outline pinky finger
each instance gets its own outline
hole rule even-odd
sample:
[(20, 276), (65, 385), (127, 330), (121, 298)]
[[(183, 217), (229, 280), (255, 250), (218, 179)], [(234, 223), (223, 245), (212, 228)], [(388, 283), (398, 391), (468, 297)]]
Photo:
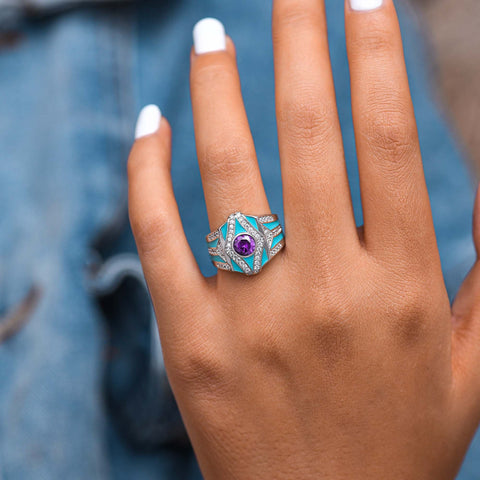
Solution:
[[(130, 220), (145, 275), (156, 311), (162, 313), (162, 318), (159, 322), (160, 334), (169, 329), (168, 318), (182, 310), (191, 299), (205, 294), (206, 282), (198, 267), (185, 236), (173, 190), (170, 171), (171, 161), (171, 132), (169, 124), (162, 116), (157, 106), (149, 105), (141, 111), (137, 124), (136, 139), (128, 161), (129, 199), (129, 210)], [(178, 323), (181, 319), (181, 315), (174, 315), (175, 326), (183, 329)]]

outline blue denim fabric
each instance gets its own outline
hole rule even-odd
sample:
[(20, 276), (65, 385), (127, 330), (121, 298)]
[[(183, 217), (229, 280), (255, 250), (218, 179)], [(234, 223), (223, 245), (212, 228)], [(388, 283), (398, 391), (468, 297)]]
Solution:
[[(203, 242), (208, 225), (195, 152), (188, 83), (191, 28), (198, 19), (208, 15), (220, 18), (236, 42), (245, 98), (267, 192), (274, 212), (282, 212), (280, 177), (275, 127), (272, 55), (270, 40), (270, 2), (255, 0), (228, 2), (221, 0), (179, 0), (78, 8), (40, 19), (24, 21), (17, 44), (0, 51), (0, 143), (2, 154), (0, 169), (0, 315), (6, 316), (22, 304), (33, 285), (40, 290), (40, 299), (21, 330), (0, 346), (0, 478), (5, 480), (56, 479), (201, 479), (166, 382), (136, 260), (134, 244), (127, 225), (125, 166), (137, 112), (146, 103), (158, 103), (173, 126), (173, 180), (186, 232), (204, 274), (214, 274)], [(461, 155), (434, 100), (426, 63), (427, 55), (412, 20), (402, 15), (406, 54), (440, 251), (449, 292), (453, 296), (474, 258), (471, 231), (474, 178), (470, 178)], [(357, 217), (362, 222), (350, 106), (349, 82), (343, 27), (343, 2), (327, 0), (333, 66), (347, 159)], [(479, 477), (479, 440), (473, 447), (459, 479), (472, 480)]]
[(6, 31), (18, 28), (22, 23), (26, 16), (33, 17), (42, 17), (55, 14), (76, 8), (83, 5), (99, 4), (117, 4), (121, 2), (128, 2), (132, 0), (30, 0), (26, 1), (22, 0), (0, 0), (0, 31)]

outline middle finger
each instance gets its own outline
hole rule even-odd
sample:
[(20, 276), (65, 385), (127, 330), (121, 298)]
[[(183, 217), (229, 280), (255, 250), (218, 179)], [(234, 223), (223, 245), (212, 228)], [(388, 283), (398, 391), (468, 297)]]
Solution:
[(292, 243), (298, 234), (299, 241), (313, 237), (316, 241), (312, 244), (316, 250), (321, 241), (321, 251), (330, 255), (330, 250), (359, 244), (355, 223), (344, 156), (342, 138), (337, 111), (334, 86), (329, 54), (324, 1), (320, 0), (275, 0), (273, 12), (273, 36), (275, 59), (277, 117), (284, 192), (284, 204), (286, 229)]

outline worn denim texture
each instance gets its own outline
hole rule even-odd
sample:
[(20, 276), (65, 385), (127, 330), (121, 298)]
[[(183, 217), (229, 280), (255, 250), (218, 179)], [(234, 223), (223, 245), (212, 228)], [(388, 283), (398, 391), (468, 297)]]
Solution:
[[(17, 7), (10, 23), (0, 1), (2, 27), (14, 26), (19, 34), (11, 45), (0, 49), (0, 315), (8, 319), (20, 311), (27, 323), (0, 346), (0, 476), (3, 480), (104, 479), (201, 479), (163, 372), (161, 359), (126, 214), (126, 161), (137, 113), (145, 103), (157, 103), (173, 126), (173, 180), (188, 238), (204, 274), (214, 274), (203, 241), (208, 225), (196, 160), (188, 83), (192, 25), (206, 15), (220, 18), (236, 42), (246, 104), (256, 142), (260, 164), (273, 211), (282, 213), (280, 175), (275, 127), (272, 56), (270, 37), (271, 2), (264, 0), (181, 0), (94, 5), (44, 11), (45, 15), (26, 19)], [(427, 57), (413, 22), (402, 15), (407, 60), (440, 250), (449, 293), (453, 296), (474, 258), (471, 231), (474, 180), (470, 175), (436, 104), (427, 66)], [(343, 27), (343, 2), (327, 0), (333, 66), (347, 159), (357, 217), (362, 222), (350, 106), (349, 82)], [(474, 480), (480, 476), (480, 441), (472, 449), (459, 479)], [(34, 286), (39, 298), (21, 311), (22, 305)]]

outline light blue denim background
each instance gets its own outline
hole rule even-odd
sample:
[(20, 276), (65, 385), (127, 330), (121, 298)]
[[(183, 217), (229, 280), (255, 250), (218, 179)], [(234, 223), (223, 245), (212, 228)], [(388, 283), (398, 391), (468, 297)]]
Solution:
[[(89, 273), (92, 245), (101, 232), (112, 233), (111, 254), (135, 251), (126, 223), (126, 162), (136, 116), (145, 103), (158, 103), (173, 126), (173, 181), (189, 240), (204, 273), (214, 274), (203, 241), (208, 225), (195, 153), (188, 84), (189, 55), (192, 25), (206, 15), (220, 18), (236, 42), (246, 104), (254, 134), (264, 180), (273, 211), (282, 212), (279, 163), (275, 127), (272, 56), (270, 41), (270, 0), (177, 0), (76, 8), (23, 22), (15, 10), (14, 20), (21, 36), (16, 44), (0, 51), (0, 315), (17, 306), (32, 284), (42, 287), (42, 300), (22, 331), (0, 347), (0, 476), (3, 480), (100, 479), (200, 479), (191, 450), (179, 448), (133, 449), (122, 439), (103, 402), (105, 351), (108, 345), (101, 308), (91, 294)], [(402, 15), (407, 60), (440, 249), (449, 292), (452, 296), (475, 258), (470, 233), (474, 180), (467, 172), (462, 157), (438, 109), (427, 69), (428, 57), (412, 22)], [(360, 206), (349, 96), (349, 81), (343, 32), (343, 1), (327, 0), (332, 56), (342, 126), (356, 212), (360, 223)], [(459, 479), (472, 480), (480, 478), (480, 440), (473, 447)], [(135, 326), (135, 313), (124, 310), (123, 316)], [(122, 365), (128, 371), (128, 356)], [(151, 412), (154, 423), (159, 412)]]

